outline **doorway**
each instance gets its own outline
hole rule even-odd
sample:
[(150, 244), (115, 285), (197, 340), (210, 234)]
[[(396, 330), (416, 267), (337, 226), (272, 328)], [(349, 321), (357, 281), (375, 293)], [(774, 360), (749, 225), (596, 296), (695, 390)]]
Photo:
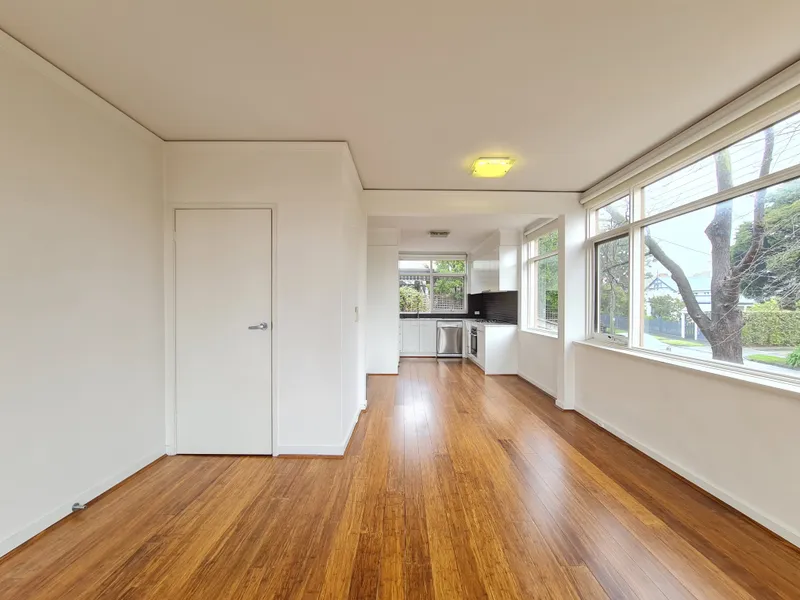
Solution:
[(272, 452), (272, 211), (262, 209), (179, 209), (175, 211), (175, 338), (177, 449), (178, 454), (235, 454), (266, 455)]

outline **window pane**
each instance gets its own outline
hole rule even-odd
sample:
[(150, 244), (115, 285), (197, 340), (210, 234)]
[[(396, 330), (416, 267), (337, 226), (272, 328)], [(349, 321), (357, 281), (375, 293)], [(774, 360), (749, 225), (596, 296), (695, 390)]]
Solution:
[(612, 230), (629, 223), (631, 218), (630, 209), (630, 196), (626, 196), (614, 202), (595, 211), (594, 220), (594, 233), (597, 234)]
[(400, 275), (399, 301), (400, 312), (430, 312), (430, 284), (428, 276), (420, 275)]
[[(645, 229), (645, 274), (642, 291), (644, 300), (643, 347), (708, 360), (714, 359), (783, 374), (799, 374), (790, 364), (800, 358), (800, 289), (800, 179), (651, 225)], [(797, 359), (789, 359), (793, 352)]]
[[(538, 261), (530, 260), (527, 263), (527, 289), (526, 308), (527, 314), (526, 327), (530, 329), (535, 328), (536, 322), (537, 274), (537, 265)], [(534, 247), (535, 241), (529, 243), (529, 251), (532, 252)]]
[(466, 264), (464, 260), (439, 260), (437, 261), (433, 261), (433, 271), (436, 273), (466, 273)]
[(465, 312), (464, 299), (465, 278), (461, 277), (433, 277), (433, 305), (432, 312)]
[(720, 152), (697, 162), (644, 188), (643, 192), (645, 215), (651, 216), (754, 180), (771, 173), (800, 164), (800, 113), (747, 138)]
[(401, 273), (406, 272), (431, 272), (431, 261), (429, 260), (419, 259), (421, 260), (399, 260), (398, 266)]
[(629, 239), (627, 235), (619, 238), (596, 244), (596, 268), (597, 276), (596, 289), (599, 302), (597, 320), (597, 331), (620, 336), (627, 336), (629, 328), (628, 318), (629, 308), (630, 275), (629, 260)]
[(558, 331), (558, 256), (553, 256), (535, 262), (536, 276), (536, 311), (534, 324), (535, 328)]
[(537, 256), (558, 251), (558, 231), (555, 230), (541, 237), (537, 238), (538, 248)]

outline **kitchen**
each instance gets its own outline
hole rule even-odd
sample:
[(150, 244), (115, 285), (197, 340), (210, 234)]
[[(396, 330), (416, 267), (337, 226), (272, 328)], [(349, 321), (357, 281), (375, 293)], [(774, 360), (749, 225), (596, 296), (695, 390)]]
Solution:
[[(521, 247), (524, 231), (542, 221), (534, 215), (505, 215), (490, 218), (471, 216), (442, 219), (403, 217), (370, 217), (368, 263), (368, 301), (372, 347), (378, 351), (368, 356), (368, 371), (373, 374), (393, 374), (397, 372), (397, 363), (403, 359), (430, 358), (441, 360), (471, 360), (488, 375), (516, 375), (518, 371), (518, 332), (521, 314), (520, 281)], [(392, 320), (396, 325), (390, 330)]]

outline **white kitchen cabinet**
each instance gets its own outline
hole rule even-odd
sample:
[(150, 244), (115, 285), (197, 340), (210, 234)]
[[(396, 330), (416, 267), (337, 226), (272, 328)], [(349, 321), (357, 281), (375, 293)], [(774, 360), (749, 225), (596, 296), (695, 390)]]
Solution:
[(477, 323), (477, 355), (468, 357), (481, 367), (487, 375), (518, 374), (517, 326), (511, 325)]
[(401, 320), (401, 326), (402, 330), (401, 335), (402, 344), (400, 349), (401, 353), (406, 355), (410, 354), (415, 355), (420, 353), (420, 325), (418, 321), (409, 319)]
[(511, 231), (497, 230), (469, 254), (470, 286), (470, 293), (475, 294), (486, 292), (513, 291), (518, 290), (519, 240), (519, 233)]
[(479, 325), (477, 332), (477, 356), (476, 356), (478, 364), (485, 369), (486, 359), (486, 331), (484, 327)]
[(436, 336), (437, 332), (436, 319), (414, 319), (401, 319), (400, 328), (400, 354), (403, 356), (435, 356), (436, 352)]
[(506, 374), (510, 375), (518, 373), (518, 344), (517, 337), (518, 331), (516, 326), (498, 325), (487, 325), (485, 329), (485, 357), (482, 365), (486, 374), (495, 375)]
[(436, 354), (436, 346), (437, 324), (436, 320), (426, 320), (420, 322), (419, 337), (419, 353), (426, 356), (432, 356)]

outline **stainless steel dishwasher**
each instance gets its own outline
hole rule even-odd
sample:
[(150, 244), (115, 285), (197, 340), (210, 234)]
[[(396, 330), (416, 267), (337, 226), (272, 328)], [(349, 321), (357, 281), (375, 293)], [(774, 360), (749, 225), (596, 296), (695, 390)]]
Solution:
[(436, 354), (437, 358), (461, 358), (463, 355), (463, 322), (452, 320), (437, 320)]

